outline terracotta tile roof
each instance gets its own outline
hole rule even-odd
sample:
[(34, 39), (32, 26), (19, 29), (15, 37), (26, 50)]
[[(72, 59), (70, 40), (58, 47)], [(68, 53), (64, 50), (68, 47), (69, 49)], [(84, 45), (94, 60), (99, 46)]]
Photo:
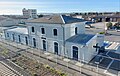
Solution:
[(70, 17), (71, 16), (59, 15), (52, 15), (50, 16), (44, 17), (36, 19), (29, 20), (26, 22), (31, 23), (44, 23), (57, 24), (66, 24), (71, 23), (80, 22), (84, 21), (84, 20), (76, 18)]

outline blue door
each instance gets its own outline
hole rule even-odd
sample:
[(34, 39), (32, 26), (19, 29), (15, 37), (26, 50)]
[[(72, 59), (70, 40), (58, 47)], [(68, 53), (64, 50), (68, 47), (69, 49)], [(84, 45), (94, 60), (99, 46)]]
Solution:
[(74, 46), (72, 47), (73, 53), (73, 58), (74, 60), (78, 60), (78, 47)]
[(46, 42), (47, 41), (43, 40), (43, 50), (46, 51)]
[(58, 43), (56, 42), (54, 42), (54, 53), (58, 55)]

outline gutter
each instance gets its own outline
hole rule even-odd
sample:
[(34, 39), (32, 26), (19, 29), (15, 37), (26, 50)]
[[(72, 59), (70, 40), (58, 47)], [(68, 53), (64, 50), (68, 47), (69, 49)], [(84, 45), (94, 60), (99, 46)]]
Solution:
[(64, 24), (65, 26), (65, 22), (61, 14), (60, 16), (63, 22), (63, 24), (62, 26), (62, 23), (61, 26), (63, 30), (63, 45), (64, 55), (65, 57), (65, 31), (64, 26), (63, 26)]
[(65, 30), (63, 25), (61, 23), (61, 26), (63, 30), (63, 44), (64, 56), (65, 54)]

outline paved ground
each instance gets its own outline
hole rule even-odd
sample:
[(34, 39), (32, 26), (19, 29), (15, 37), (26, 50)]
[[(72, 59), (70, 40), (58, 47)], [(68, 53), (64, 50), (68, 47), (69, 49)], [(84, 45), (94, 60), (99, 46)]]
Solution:
[[(111, 44), (113, 45), (110, 45), (109, 49), (108, 47), (107, 49), (111, 50), (104, 53), (108, 56), (103, 57), (103, 58), (99, 65), (100, 68), (107, 69), (103, 71), (105, 72), (103, 73), (107, 73), (109, 75), (113, 75), (113, 74), (117, 75), (120, 70), (120, 46), (117, 44), (120, 43), (120, 32), (118, 32), (114, 30), (108, 30), (107, 33), (109, 34), (105, 35), (105, 41), (111, 42), (115, 42)], [(95, 27), (96, 28), (86, 28), (86, 33), (93, 34), (99, 33), (100, 32), (104, 32), (105, 24), (104, 22), (100, 22), (102, 23), (98, 23), (91, 25)], [(95, 58), (98, 58), (96, 57), (91, 61), (92, 65), (96, 66), (95, 62)]]
[[(101, 68), (105, 69), (104, 72), (105, 73), (112, 75), (112, 76), (117, 75), (118, 75), (118, 74), (120, 70), (120, 52), (118, 53), (119, 52), (116, 53), (117, 50), (112, 51), (114, 50), (111, 50), (107, 51), (103, 53), (105, 55), (102, 55), (102, 58), (100, 62), (98, 67)], [(96, 66), (96, 63), (95, 63), (97, 56), (90, 62), (91, 65)], [(102, 54), (97, 55), (99, 56)], [(120, 46), (119, 45), (119, 47), (120, 47)], [(118, 50), (119, 50), (119, 49), (118, 48)]]
[[(118, 32), (114, 30), (109, 30), (107, 31), (108, 35), (105, 35), (105, 41), (119, 42), (120, 44), (120, 32)], [(96, 23), (92, 25), (96, 28), (86, 28), (86, 33), (93, 34), (99, 33), (100, 32), (104, 32), (104, 26), (105, 28), (104, 23), (105, 22), (99, 22), (101, 23)]]

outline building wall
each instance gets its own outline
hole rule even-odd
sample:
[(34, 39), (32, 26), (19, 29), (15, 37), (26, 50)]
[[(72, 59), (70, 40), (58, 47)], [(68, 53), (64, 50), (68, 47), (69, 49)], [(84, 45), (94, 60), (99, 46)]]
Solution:
[[(33, 23), (27, 23), (28, 27), (29, 36), (30, 35), (36, 35), (40, 37), (50, 38), (54, 39), (63, 40), (63, 29), (60, 24), (47, 24)], [(58, 33), (58, 35), (56, 36), (53, 35), (53, 29), (57, 29)], [(45, 30), (45, 34), (42, 34), (41, 32), (41, 28), (44, 28)], [(33, 26), (35, 28), (35, 32), (33, 33), (31, 30)]]
[[(5, 34), (5, 39), (12, 41), (13, 41), (13, 33), (14, 35), (14, 42), (20, 43), (26, 45), (26, 42), (25, 37), (27, 37), (28, 39), (28, 46), (30, 44), (29, 41), (29, 39), (27, 34), (23, 34), (11, 31), (7, 31), (6, 29)], [(20, 41), (22, 42), (19, 42), (19, 37), (18, 37), (20, 34)], [(8, 35), (9, 33), (9, 37)]]
[(97, 42), (97, 36), (96, 34), (93, 38), (86, 43), (87, 44), (85, 48), (87, 48), (87, 52), (85, 52), (85, 55), (87, 55), (86, 59), (85, 60), (85, 61), (89, 61), (98, 54), (98, 49), (96, 52), (96, 48), (92, 47), (95, 46), (96, 46)]
[[(46, 46), (47, 50), (45, 51), (48, 51), (52, 53), (54, 53), (54, 42), (58, 42), (59, 46), (59, 50), (58, 53), (59, 55), (63, 55), (63, 42), (64, 44), (63, 37), (63, 29), (62, 25), (58, 24), (46, 24), (32, 23), (27, 23), (28, 27), (29, 36), (31, 36), (37, 38), (37, 44), (39, 49), (43, 49), (43, 45), (42, 40), (45, 40), (46, 42), (46, 44), (47, 48)], [(53, 33), (53, 29), (57, 29), (57, 36), (54, 36)], [(41, 28), (44, 28), (45, 30), (45, 34), (42, 34), (41, 32)], [(35, 30), (34, 34), (31, 30), (33, 26)]]
[(92, 47), (96, 45), (96, 39), (97, 41), (96, 37), (95, 37), (91, 39), (87, 45), (83, 45), (75, 43), (67, 42), (66, 43), (65, 48), (66, 48), (65, 52), (65, 56), (70, 58), (73, 59), (73, 52), (72, 47), (74, 46), (78, 47), (78, 58), (79, 62), (80, 60), (87, 63), (96, 55), (97, 55), (97, 52), (95, 48)]
[[(54, 49), (53, 46), (54, 48), (53, 44), (54, 42), (58, 42), (59, 46), (59, 53), (57, 54), (64, 55), (64, 46), (65, 40), (69, 38), (74, 35), (75, 35), (74, 31), (75, 33), (75, 27), (78, 27), (78, 34), (83, 34), (85, 32), (84, 23), (80, 23), (68, 24), (64, 25), (58, 24), (49, 24), (35, 23), (27, 23), (28, 27), (28, 30), (29, 36), (32, 36), (37, 38), (38, 48), (43, 49), (43, 45), (42, 40), (45, 40), (47, 43), (47, 51), (54, 53)], [(58, 35), (56, 36), (53, 35), (53, 29), (57, 29)], [(45, 34), (42, 34), (41, 32), (41, 28), (44, 28), (45, 30)], [(34, 26), (35, 32), (30, 31), (32, 30), (32, 26), (33, 28)]]
[(21, 11), (23, 12), (23, 16), (30, 18), (37, 18), (37, 10), (35, 9), (25, 9), (25, 8)]
[(75, 28), (77, 27), (78, 28), (78, 32), (76, 33), (80, 34), (84, 34), (85, 32), (85, 26), (84, 22), (80, 22), (78, 23), (66, 24), (65, 27), (65, 39), (67, 39), (75, 35)]

